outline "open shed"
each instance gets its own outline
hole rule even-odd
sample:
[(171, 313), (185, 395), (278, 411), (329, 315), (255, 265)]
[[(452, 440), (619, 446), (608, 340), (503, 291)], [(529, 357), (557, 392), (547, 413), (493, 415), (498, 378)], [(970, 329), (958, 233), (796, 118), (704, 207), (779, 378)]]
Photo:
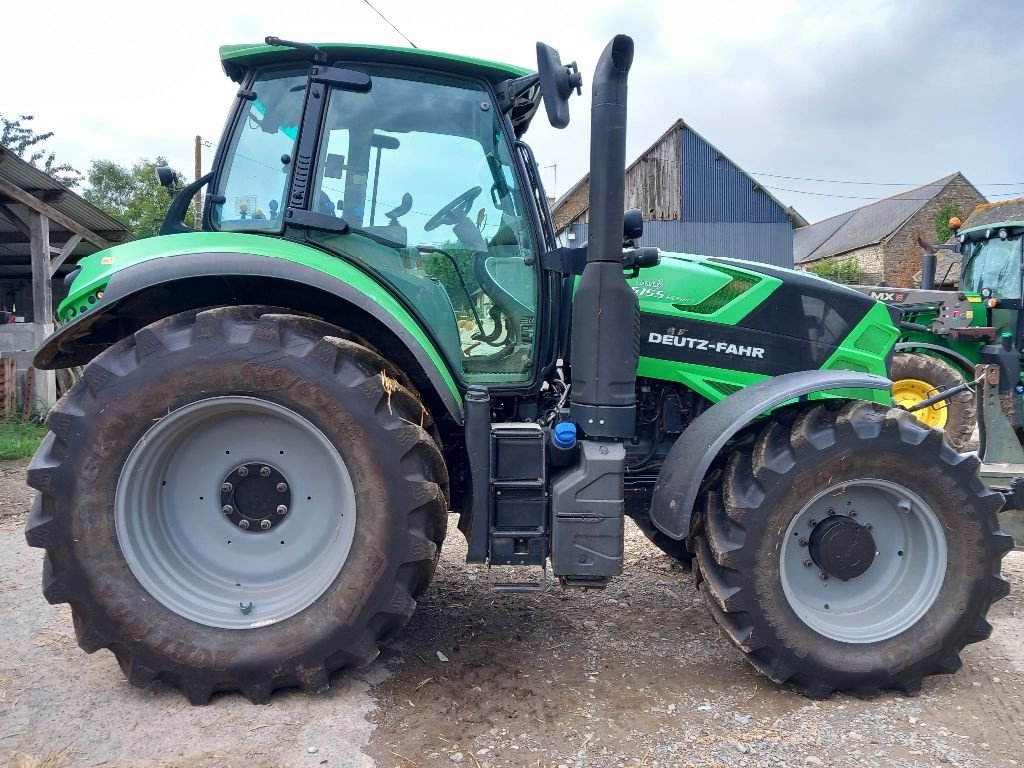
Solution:
[[(54, 306), (64, 295), (63, 278), (81, 257), (134, 238), (131, 231), (123, 224), (6, 148), (0, 146), (0, 308), (14, 315), (16, 322), (0, 324), (0, 357), (16, 359), (20, 389), (34, 350), (54, 328)], [(57, 398), (53, 374), (40, 372), (35, 385), (36, 399), (43, 408), (51, 406)]]

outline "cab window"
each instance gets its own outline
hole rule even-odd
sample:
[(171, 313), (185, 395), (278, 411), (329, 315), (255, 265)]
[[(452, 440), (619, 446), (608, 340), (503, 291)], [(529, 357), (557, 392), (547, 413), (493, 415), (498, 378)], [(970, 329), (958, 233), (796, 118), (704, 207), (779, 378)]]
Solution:
[(1005, 299), (1021, 299), (1021, 258), (1022, 234), (1002, 238), (996, 237), (968, 242), (963, 249), (963, 273), (961, 277), (961, 289), (970, 292), (979, 292), (987, 287), (994, 296)]
[(495, 383), (529, 381), (532, 371), (537, 290), (535, 247), (513, 165), (512, 155), (486, 88), (473, 81), (398, 70), (369, 70), (372, 80), (370, 91), (331, 90), (321, 136), (310, 207), (318, 213), (343, 218), (350, 228), (346, 235), (319, 232), (309, 235), (327, 247), (364, 263), (402, 293), (439, 341), (450, 362), (465, 380)]
[(251, 87), (255, 95), (235, 129), (226, 152), (224, 169), (215, 192), (225, 200), (212, 206), (211, 212), (214, 228), (228, 231), (280, 232), (282, 228), (283, 203), (290, 174), (292, 159), (304, 102), (308, 72), (293, 69), (260, 72)]

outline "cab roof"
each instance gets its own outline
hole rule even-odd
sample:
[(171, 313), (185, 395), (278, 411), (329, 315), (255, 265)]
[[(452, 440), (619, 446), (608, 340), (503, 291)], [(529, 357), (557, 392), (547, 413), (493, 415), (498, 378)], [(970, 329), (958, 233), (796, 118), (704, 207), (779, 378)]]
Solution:
[[(454, 54), (413, 48), (341, 43), (316, 43), (316, 47), (325, 53), (329, 61), (344, 60), (426, 67), (430, 67), (485, 79), (495, 84), (505, 80), (532, 74), (530, 70), (512, 65)], [(310, 54), (295, 49), (258, 43), (226, 45), (220, 47), (219, 52), (224, 71), (234, 81), (241, 82), (247, 69), (258, 65), (308, 60)]]

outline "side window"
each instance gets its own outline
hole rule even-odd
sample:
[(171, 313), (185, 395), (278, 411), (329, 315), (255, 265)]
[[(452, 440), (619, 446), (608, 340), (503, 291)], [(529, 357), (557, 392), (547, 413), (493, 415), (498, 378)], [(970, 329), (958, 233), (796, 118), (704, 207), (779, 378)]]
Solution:
[(292, 158), (302, 111), (307, 79), (306, 73), (293, 70), (262, 73), (252, 87), (257, 97), (249, 103), (247, 112), (236, 128), (227, 152), (225, 168), (216, 191), (225, 198), (224, 202), (215, 205), (212, 210), (214, 224), (218, 229), (234, 231), (281, 231), (284, 200), (290, 175)]
[[(316, 238), (373, 268), (409, 299), (441, 342), (450, 361), (468, 381), (511, 382), (528, 380), (532, 374), (537, 287), (534, 245), (510, 151), (485, 90), (474, 83), (455, 81), (434, 82), (373, 73), (370, 92), (331, 91), (321, 138), (310, 206), (319, 212), (344, 218), (351, 234)], [(371, 247), (359, 237), (372, 239)]]

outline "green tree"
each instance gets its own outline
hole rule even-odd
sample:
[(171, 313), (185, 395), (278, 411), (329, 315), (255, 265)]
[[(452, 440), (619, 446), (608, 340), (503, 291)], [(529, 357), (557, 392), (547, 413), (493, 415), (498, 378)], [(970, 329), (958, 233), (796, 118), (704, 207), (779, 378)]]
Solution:
[(30, 124), (34, 119), (34, 115), (21, 115), (11, 120), (0, 113), (0, 144), (67, 187), (74, 188), (82, 182), (82, 173), (67, 163), (58, 163), (54, 152), (40, 146), (54, 136), (53, 132), (38, 133)]
[(946, 243), (952, 235), (953, 231), (949, 226), (949, 220), (954, 217), (961, 218), (960, 209), (954, 203), (947, 203), (935, 214), (935, 229), (938, 244)]
[[(139, 239), (157, 235), (172, 198), (157, 181), (155, 167), (166, 165), (166, 158), (158, 157), (154, 160), (142, 158), (130, 168), (121, 165), (111, 160), (94, 160), (88, 172), (88, 187), (83, 194), (87, 200), (126, 224)], [(193, 218), (190, 207), (185, 223), (191, 227)]]
[[(481, 288), (474, 275), (472, 258), (474, 252), (455, 243), (448, 242), (439, 247), (452, 256), (452, 260), (440, 253), (428, 254), (424, 259), (424, 271), (431, 277), (437, 280), (446, 290), (455, 310), (468, 310), (472, 297)], [(469, 296), (465, 293), (468, 287)], [(462, 281), (465, 280), (465, 288)]]

